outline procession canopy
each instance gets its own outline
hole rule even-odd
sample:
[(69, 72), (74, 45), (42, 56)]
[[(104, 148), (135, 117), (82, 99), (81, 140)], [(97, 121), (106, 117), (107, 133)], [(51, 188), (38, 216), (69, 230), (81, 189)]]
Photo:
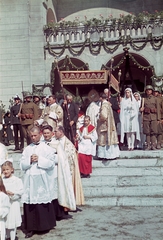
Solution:
[(64, 87), (69, 89), (73, 89), (73, 86), (79, 87), (79, 91), (85, 88), (85, 93), (90, 91), (91, 86), (92, 87), (98, 91), (102, 91), (110, 86), (114, 88), (118, 93), (119, 91), (119, 83), (115, 77), (111, 74), (110, 74), (109, 70), (99, 70), (91, 71), (85, 70), (87, 71), (60, 71), (60, 77), (61, 83)]

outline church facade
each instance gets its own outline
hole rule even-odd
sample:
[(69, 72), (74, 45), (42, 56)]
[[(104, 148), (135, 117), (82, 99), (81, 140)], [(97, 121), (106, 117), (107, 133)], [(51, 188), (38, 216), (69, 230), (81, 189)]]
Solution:
[(57, 64), (60, 71), (85, 70), (93, 71), (104, 70), (109, 70), (120, 83), (121, 91), (128, 85), (143, 93), (145, 85), (150, 84), (158, 87), (163, 90), (163, 20), (163, 7), (161, 1), (141, 0), (109, 0), (95, 1), (49, 0), (42, 2), (38, 0), (30, 0), (26, 1), (16, 0), (11, 1), (0, 0), (0, 37), (1, 41), (0, 50), (0, 100), (8, 107), (10, 98), (17, 94), (21, 95), (21, 91), (33, 91), (35, 87), (40, 88), (48, 93), (49, 87), (55, 88), (55, 77), (54, 72)]

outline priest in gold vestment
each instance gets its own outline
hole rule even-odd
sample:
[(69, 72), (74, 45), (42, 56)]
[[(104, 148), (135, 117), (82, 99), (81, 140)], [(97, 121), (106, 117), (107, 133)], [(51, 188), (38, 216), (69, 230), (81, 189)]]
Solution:
[(106, 99), (107, 99), (107, 95), (103, 94), (101, 96), (101, 107), (100, 109), (99, 118), (97, 122), (97, 131), (98, 137), (97, 144), (98, 148), (97, 155), (98, 157), (104, 160), (113, 159), (119, 157), (119, 150), (117, 133), (112, 110), (111, 105)]

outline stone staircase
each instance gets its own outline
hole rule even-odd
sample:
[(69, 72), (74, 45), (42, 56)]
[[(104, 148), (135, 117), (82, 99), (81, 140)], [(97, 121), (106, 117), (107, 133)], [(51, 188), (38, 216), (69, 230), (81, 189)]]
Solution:
[(139, 206), (163, 206), (163, 159), (157, 158), (146, 158), (142, 159), (121, 159), (104, 162), (93, 160), (93, 172), (90, 179), (82, 179), (85, 197), (87, 205), (102, 206), (106, 206), (110, 207), (115, 206), (132, 206), (130, 207)]
[[(127, 151), (121, 151), (120, 158), (116, 160), (106, 161), (93, 160), (93, 173), (91, 174), (91, 178), (82, 179), (86, 205), (97, 206), (107, 206), (105, 207), (122, 206), (130, 207), (139, 206), (163, 206), (163, 150), (155, 151), (140, 151), (136, 150), (131, 152)], [(20, 153), (13, 153), (13, 151), (9, 151), (9, 157), (12, 156), (14, 160), (15, 175), (19, 177), (23, 177), (23, 172), (20, 171), (19, 166)]]

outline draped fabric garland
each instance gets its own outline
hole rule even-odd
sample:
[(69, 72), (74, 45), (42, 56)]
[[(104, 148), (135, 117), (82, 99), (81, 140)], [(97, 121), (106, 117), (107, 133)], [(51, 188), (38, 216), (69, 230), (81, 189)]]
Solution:
[[(70, 53), (74, 56), (78, 56), (82, 54), (87, 47), (92, 55), (97, 55), (101, 53), (102, 48), (108, 53), (114, 53), (119, 47), (128, 45), (129, 46), (134, 50), (139, 51), (143, 50), (146, 47), (147, 43), (151, 43), (150, 44), (154, 50), (160, 50), (163, 44), (163, 36), (157, 37), (151, 35), (153, 34), (148, 34), (148, 36), (142, 40), (141, 39), (142, 44), (136, 44), (137, 40), (132, 39), (131, 36), (122, 36), (114, 43), (112, 41), (105, 41), (104, 38), (101, 38), (97, 41), (95, 43), (90, 40), (92, 39), (87, 38), (83, 43), (79, 43), (77, 47), (76, 44), (72, 43), (68, 40), (65, 41), (65, 43), (60, 45), (61, 50), (54, 50), (54, 46), (50, 45), (50, 43), (46, 43), (48, 44), (44, 47), (46, 52), (47, 49), (49, 53), (55, 57), (59, 57), (63, 55), (64, 54), (66, 49), (68, 49)], [(113, 45), (114, 44), (115, 46), (113, 47), (109, 47)]]

